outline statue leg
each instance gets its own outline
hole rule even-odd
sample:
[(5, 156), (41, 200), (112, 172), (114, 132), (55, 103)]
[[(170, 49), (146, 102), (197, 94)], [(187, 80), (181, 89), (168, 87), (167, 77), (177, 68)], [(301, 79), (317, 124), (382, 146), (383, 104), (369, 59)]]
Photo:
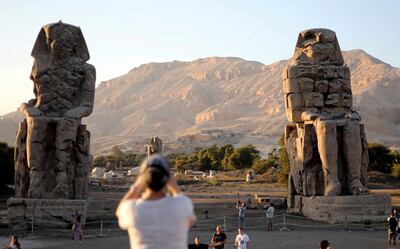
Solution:
[(46, 138), (48, 123), (46, 119), (42, 117), (27, 117), (27, 139), (26, 143), (27, 163), (30, 170), (30, 184), (28, 194), (28, 198), (41, 198), (43, 194), (43, 190), (42, 181), (45, 174), (44, 170), (45, 148)]
[(75, 144), (78, 122), (77, 120), (65, 119), (57, 121), (56, 134), (55, 144), (56, 150), (55, 152), (56, 160), (55, 170), (56, 174), (56, 186), (53, 192), (53, 197), (68, 198), (68, 184), (67, 167), (70, 161), (73, 149), (73, 145)]
[(89, 152), (90, 148), (90, 133), (86, 129), (86, 125), (79, 125), (75, 148), (76, 157), (77, 161), (75, 170), (74, 199), (87, 199), (87, 190), (89, 174), (91, 164)]
[(353, 194), (367, 194), (368, 190), (364, 187), (360, 180), (361, 178), (361, 167), (362, 147), (360, 133), (360, 123), (356, 120), (349, 120), (345, 126), (344, 125), (343, 135), (344, 155), (345, 163), (347, 167), (348, 175), (348, 191)]
[(322, 163), (322, 167), (324, 174), (325, 187), (324, 194), (326, 196), (335, 196), (340, 195), (341, 191), (341, 185), (338, 179), (337, 164), (337, 155), (338, 151), (337, 138), (337, 126), (335, 122), (326, 121), (317, 119), (316, 124), (316, 131), (317, 135), (318, 149), (320, 157)]

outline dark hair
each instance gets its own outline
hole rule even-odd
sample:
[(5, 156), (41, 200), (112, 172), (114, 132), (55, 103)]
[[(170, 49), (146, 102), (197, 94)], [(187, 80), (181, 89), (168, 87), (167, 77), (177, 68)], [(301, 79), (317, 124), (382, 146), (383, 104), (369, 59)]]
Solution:
[(163, 167), (158, 165), (152, 165), (145, 169), (143, 176), (145, 185), (155, 192), (159, 191), (164, 188), (168, 180), (170, 175), (168, 171)]
[(329, 247), (330, 245), (329, 241), (327, 240), (321, 240), (320, 243), (320, 249), (325, 249)]
[(15, 246), (19, 249), (20, 249), (20, 245), (18, 241), (18, 239), (16, 235), (12, 235), (11, 237), (13, 238), (11, 239), (15, 238)]

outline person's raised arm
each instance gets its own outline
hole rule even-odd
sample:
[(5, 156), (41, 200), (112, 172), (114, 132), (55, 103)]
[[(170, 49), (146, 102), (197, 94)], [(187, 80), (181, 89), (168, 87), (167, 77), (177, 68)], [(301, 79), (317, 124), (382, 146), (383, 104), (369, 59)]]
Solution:
[(167, 183), (167, 188), (172, 195), (175, 196), (181, 193), (182, 193), (182, 192), (178, 184), (177, 183), (175, 178), (172, 172), (171, 173), (169, 179)]
[(125, 194), (122, 198), (117, 208), (116, 214), (118, 217), (118, 211), (120, 206), (123, 201), (130, 200), (134, 200), (139, 198), (144, 188), (144, 186), (140, 175), (136, 180), (135, 182)]

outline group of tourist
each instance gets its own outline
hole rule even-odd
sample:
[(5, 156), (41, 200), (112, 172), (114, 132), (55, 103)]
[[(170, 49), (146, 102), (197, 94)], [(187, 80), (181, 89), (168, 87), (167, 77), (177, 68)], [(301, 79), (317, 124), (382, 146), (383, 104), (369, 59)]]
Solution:
[[(238, 209), (238, 227), (245, 228), (246, 226), (246, 211), (247, 207), (246, 202), (244, 202), (242, 203), (239, 199), (236, 204), (236, 209)], [(268, 231), (272, 231), (273, 227), (273, 220), (275, 209), (273, 203), (269, 203), (269, 204), (267, 207), (265, 215), (266, 219), (266, 230)]]
[[(210, 247), (214, 249), (222, 249), (224, 248), (227, 241), (227, 237), (225, 233), (223, 231), (221, 226), (217, 226), (216, 231), (212, 237), (211, 242), (212, 243), (208, 244), (201, 243), (200, 238), (199, 236), (196, 236), (193, 244), (189, 244), (188, 247), (190, 249), (206, 249)], [(249, 249), (249, 244), (250, 240), (248, 235), (245, 233), (243, 228), (239, 227), (238, 229), (238, 233), (235, 239), (234, 243), (234, 247), (238, 248), (239, 249)]]

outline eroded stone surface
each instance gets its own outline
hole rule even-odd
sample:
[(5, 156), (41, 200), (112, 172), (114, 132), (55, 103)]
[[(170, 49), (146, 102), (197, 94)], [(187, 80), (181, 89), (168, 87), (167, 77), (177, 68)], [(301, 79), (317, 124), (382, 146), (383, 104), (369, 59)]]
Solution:
[(153, 154), (161, 154), (162, 152), (162, 140), (158, 137), (152, 137), (150, 140), (150, 144), (146, 145), (147, 153), (148, 157)]
[(44, 25), (38, 35), (32, 51), (34, 62), (31, 74), (31, 80), (33, 81), (35, 98), (21, 105), (20, 110), (25, 116), (25, 120), (21, 122), (17, 136), (15, 148), (15, 160), (16, 176), (15, 180), (16, 192), (16, 197), (41, 198), (85, 199), (87, 195), (88, 178), (91, 164), (90, 149), (90, 132), (86, 130), (86, 126), (81, 124), (81, 119), (91, 114), (93, 109), (95, 85), (95, 68), (86, 62), (89, 58), (89, 53), (80, 28), (61, 22)]
[(360, 122), (360, 117), (356, 111), (352, 109), (352, 94), (350, 82), (350, 73), (349, 68), (345, 66), (336, 35), (333, 31), (325, 29), (310, 29), (300, 33), (294, 55), (284, 73), (284, 86), (286, 114), (289, 122), (285, 130), (285, 140), (290, 162), (289, 195), (314, 196), (324, 195), (329, 196), (334, 196), (350, 194), (366, 194), (368, 155), (364, 127)]

